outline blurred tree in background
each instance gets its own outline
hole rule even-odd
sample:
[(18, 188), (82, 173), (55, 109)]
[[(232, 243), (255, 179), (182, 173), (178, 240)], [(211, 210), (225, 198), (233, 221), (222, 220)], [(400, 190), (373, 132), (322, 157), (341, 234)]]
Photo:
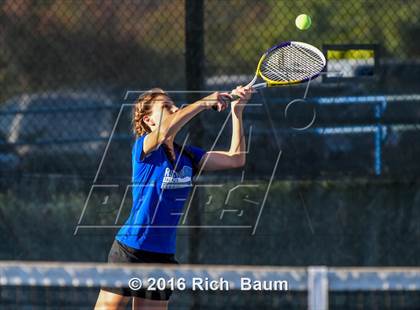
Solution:
[[(155, 85), (177, 88), (182, 87), (185, 77), (183, 72), (185, 45), (183, 0), (169, 1), (60, 1), (6, 0), (1, 3), (0, 19), (2, 48), (0, 52), (0, 82), (4, 85), (0, 100), (3, 101), (7, 98), (22, 91), (35, 91), (66, 87), (84, 88), (89, 87), (134, 87), (143, 89)], [(252, 71), (256, 60), (263, 50), (281, 41), (296, 40), (306, 41), (318, 46), (325, 44), (360, 43), (382, 43), (383, 55), (390, 58), (409, 59), (417, 56), (420, 48), (416, 39), (420, 28), (419, 22), (420, 6), (418, 1), (377, 1), (373, 0), (335, 1), (330, 0), (308, 1), (246, 1), (242, 0), (222, 1), (205, 1), (205, 45), (206, 71), (208, 75), (223, 73), (247, 74)], [(294, 27), (294, 17), (303, 12), (311, 15), (314, 22), (310, 30), (303, 32)]]

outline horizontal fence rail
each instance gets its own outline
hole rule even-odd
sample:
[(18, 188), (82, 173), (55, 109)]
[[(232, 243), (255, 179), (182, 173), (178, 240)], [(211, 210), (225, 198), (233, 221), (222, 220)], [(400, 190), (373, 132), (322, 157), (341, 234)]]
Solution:
[(129, 264), (84, 263), (74, 263), (5, 261), (0, 264), (0, 286), (20, 286), (99, 287), (103, 286), (128, 287), (130, 279), (136, 278), (146, 283), (149, 278), (160, 279), (185, 279), (185, 287), (190, 290), (194, 285), (194, 279), (202, 278), (208, 282), (224, 280), (229, 283), (229, 289), (236, 290), (242, 290), (242, 279), (247, 278), (253, 282), (286, 282), (285, 291), (308, 291), (308, 309), (313, 310), (328, 309), (328, 292), (339, 291), (420, 291), (420, 268), (402, 267), (336, 267), (314, 266), (305, 268), (293, 267), (215, 265), (190, 265), (172, 266), (155, 264), (134, 266)]

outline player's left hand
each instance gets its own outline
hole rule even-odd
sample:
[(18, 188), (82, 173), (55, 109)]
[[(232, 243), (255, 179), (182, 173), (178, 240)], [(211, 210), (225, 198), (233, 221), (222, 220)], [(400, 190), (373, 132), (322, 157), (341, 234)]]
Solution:
[(244, 109), (246, 104), (250, 99), (252, 95), (252, 87), (248, 87), (238, 86), (232, 91), (232, 94), (239, 96), (239, 99), (231, 102), (231, 104), (232, 112), (237, 113), (242, 113)]

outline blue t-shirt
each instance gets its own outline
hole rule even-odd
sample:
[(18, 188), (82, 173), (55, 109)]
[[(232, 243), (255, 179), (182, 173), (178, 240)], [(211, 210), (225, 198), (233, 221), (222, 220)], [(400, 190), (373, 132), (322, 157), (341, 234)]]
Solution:
[[(193, 166), (190, 157), (184, 154), (179, 158), (179, 151), (175, 148), (177, 168), (174, 172), (174, 166), (169, 160), (162, 146), (146, 155), (142, 155), (143, 146), (145, 135), (136, 139), (132, 151), (133, 183), (132, 187), (133, 203), (132, 209), (129, 217), (117, 234), (116, 239), (126, 245), (133, 248), (148, 251), (162, 253), (175, 253), (176, 241), (176, 227), (182, 215), (182, 211), (192, 186)], [(205, 152), (200, 148), (189, 146), (184, 147), (193, 155), (194, 161), (198, 164)]]

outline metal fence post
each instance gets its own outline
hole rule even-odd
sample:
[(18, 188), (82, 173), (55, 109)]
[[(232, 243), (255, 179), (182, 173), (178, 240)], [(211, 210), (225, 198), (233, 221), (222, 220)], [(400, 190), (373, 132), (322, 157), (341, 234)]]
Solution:
[(311, 267), (308, 267), (308, 310), (328, 310), (328, 268), (324, 266), (315, 266)]
[[(185, 71), (186, 77), (187, 103), (192, 103), (200, 98), (202, 94), (194, 92), (202, 90), (204, 82), (204, 0), (185, 0)], [(199, 253), (201, 237), (200, 234), (201, 216), (199, 208), (200, 204), (200, 195), (199, 191), (193, 191), (195, 194), (191, 201), (192, 207), (188, 216), (189, 223), (196, 227), (189, 230), (189, 250), (188, 259), (189, 263), (195, 264), (199, 262)], [(200, 119), (197, 118), (190, 123), (192, 130), (190, 135), (191, 139), (190, 143), (202, 139), (204, 132)], [(190, 309), (195, 309), (200, 307), (201, 301), (199, 294), (193, 294), (192, 301)]]

